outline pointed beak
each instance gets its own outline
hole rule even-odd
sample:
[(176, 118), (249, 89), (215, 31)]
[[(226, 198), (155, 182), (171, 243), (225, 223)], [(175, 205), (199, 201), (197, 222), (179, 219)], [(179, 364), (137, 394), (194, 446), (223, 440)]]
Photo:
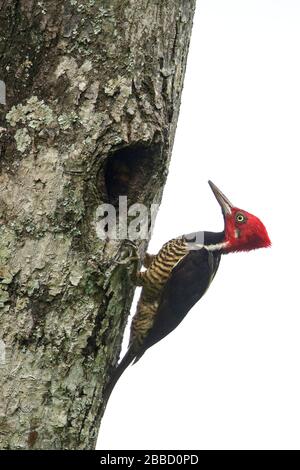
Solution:
[(221, 207), (224, 218), (226, 215), (230, 215), (232, 211), (233, 205), (223, 193), (219, 190), (215, 184), (210, 181), (208, 181), (209, 184), (217, 200)]

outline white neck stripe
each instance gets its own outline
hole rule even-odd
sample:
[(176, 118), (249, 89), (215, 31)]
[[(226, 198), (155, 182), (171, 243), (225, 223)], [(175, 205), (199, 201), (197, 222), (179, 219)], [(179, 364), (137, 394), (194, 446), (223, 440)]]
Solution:
[(227, 240), (227, 242), (223, 242), (216, 244), (207, 245), (196, 243), (191, 244), (191, 245), (193, 248), (191, 249), (200, 249), (204, 248), (208, 251), (214, 251), (221, 250), (230, 244), (229, 243)]
[(221, 250), (230, 244), (228, 243), (230, 242), (221, 242), (221, 243), (209, 245), (204, 246), (204, 248), (208, 250), (208, 251), (212, 251)]

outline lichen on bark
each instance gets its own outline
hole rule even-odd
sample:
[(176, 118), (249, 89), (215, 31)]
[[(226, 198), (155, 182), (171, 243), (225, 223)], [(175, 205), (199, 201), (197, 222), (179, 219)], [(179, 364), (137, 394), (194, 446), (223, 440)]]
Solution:
[[(127, 195), (129, 201), (147, 204), (159, 203), (166, 177), (177, 120), (195, 4), (195, 0), (110, 0), (68, 1), (0, 0), (0, 78), (6, 85), (6, 105), (0, 104), (0, 296), (1, 352), (0, 369), (1, 390), (0, 407), (0, 448), (5, 449), (94, 449), (103, 408), (100, 396), (111, 367), (118, 359), (122, 337), (134, 291), (131, 276), (134, 264), (116, 264), (116, 256), (123, 260), (128, 254), (128, 246), (122, 241), (99, 240), (94, 227), (97, 208), (102, 202), (116, 204), (119, 195)], [(127, 180), (124, 184), (123, 165)]]

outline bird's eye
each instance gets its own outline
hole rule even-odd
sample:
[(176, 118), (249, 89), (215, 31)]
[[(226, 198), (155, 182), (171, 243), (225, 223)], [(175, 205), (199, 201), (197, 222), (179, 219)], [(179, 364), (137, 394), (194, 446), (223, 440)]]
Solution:
[(242, 223), (246, 222), (247, 219), (245, 215), (241, 213), (237, 213), (235, 219), (236, 217), (236, 220), (238, 223)]

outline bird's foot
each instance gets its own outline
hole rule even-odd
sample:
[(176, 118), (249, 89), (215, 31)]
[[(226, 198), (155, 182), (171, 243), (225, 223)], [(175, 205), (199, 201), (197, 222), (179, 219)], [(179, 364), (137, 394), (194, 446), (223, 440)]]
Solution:
[[(127, 265), (125, 264), (130, 264), (131, 261), (140, 261), (139, 250), (138, 252), (138, 247), (132, 240), (126, 239), (120, 248), (115, 258), (115, 260), (116, 264)], [(121, 259), (120, 259), (122, 255), (126, 254), (126, 249), (130, 251), (129, 252), (127, 256)]]

